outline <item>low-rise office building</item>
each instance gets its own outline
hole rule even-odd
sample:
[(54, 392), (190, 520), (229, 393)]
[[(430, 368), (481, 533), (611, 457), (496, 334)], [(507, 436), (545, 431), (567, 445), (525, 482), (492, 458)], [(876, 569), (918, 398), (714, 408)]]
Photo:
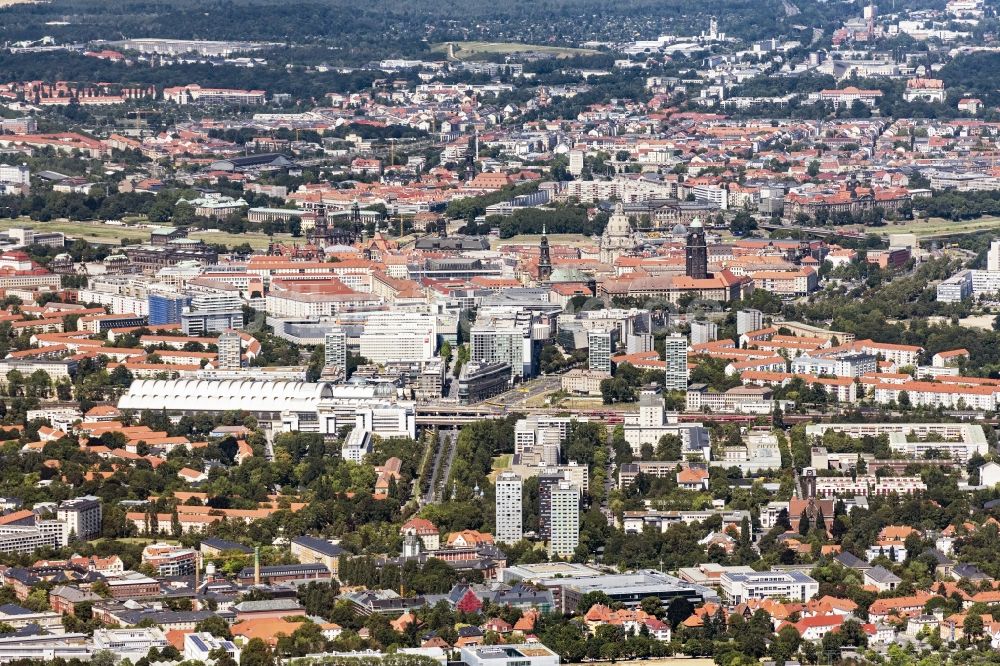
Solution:
[(804, 573), (796, 570), (787, 571), (769, 571), (748, 573), (726, 572), (720, 577), (720, 586), (729, 603), (735, 605), (754, 599), (787, 599), (804, 603), (817, 594), (819, 589), (819, 583)]

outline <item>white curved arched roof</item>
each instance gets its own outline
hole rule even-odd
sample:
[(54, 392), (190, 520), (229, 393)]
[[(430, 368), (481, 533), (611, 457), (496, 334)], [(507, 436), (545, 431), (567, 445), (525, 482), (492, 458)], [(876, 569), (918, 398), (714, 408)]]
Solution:
[(142, 410), (227, 411), (272, 412), (283, 411), (304, 412), (315, 411), (320, 401), (331, 396), (331, 386), (326, 383), (313, 383), (290, 381), (261, 381), (234, 379), (222, 380), (187, 379), (170, 380), (135, 380), (118, 402), (119, 409)]

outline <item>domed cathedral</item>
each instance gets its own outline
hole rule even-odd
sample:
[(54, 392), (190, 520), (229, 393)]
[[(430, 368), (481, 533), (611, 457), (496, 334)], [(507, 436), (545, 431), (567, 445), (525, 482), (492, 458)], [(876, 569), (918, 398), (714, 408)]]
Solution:
[(612, 265), (616, 259), (633, 250), (637, 244), (637, 239), (632, 230), (630, 221), (624, 211), (623, 203), (618, 201), (600, 240), (600, 262)]

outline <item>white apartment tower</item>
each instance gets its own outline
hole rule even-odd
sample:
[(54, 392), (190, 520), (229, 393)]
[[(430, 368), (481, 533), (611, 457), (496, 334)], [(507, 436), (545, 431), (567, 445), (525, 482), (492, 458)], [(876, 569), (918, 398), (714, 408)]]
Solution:
[(716, 323), (707, 321), (695, 321), (691, 323), (691, 344), (700, 344), (718, 340), (718, 327)]
[(579, 528), (580, 490), (576, 485), (563, 481), (553, 486), (550, 491), (550, 498), (549, 531), (550, 535), (548, 550), (550, 556), (571, 557), (579, 544)]
[(101, 500), (94, 496), (88, 495), (83, 497), (67, 500), (59, 504), (56, 511), (57, 520), (64, 523), (67, 537), (73, 536), (81, 540), (88, 540), (100, 535), (102, 520), (102, 509)]
[(763, 325), (763, 315), (761, 311), (755, 309), (739, 310), (736, 316), (737, 334), (742, 335), (750, 331), (760, 330)]
[(523, 535), (522, 518), (522, 494), (523, 486), (521, 477), (513, 472), (503, 472), (497, 478), (495, 489), (495, 537), (498, 542), (509, 544), (514, 544), (521, 540)]
[(639, 406), (639, 417), (638, 424), (644, 428), (659, 428), (663, 426), (665, 421), (665, 401), (655, 390), (644, 390), (640, 393)]
[(626, 339), (626, 354), (631, 354), (649, 352), (654, 350), (655, 346), (654, 336), (649, 333), (629, 333)]
[(346, 379), (347, 359), (347, 345), (346, 334), (343, 329), (338, 327), (330, 330), (325, 334), (324, 341), (324, 371), (332, 374), (335, 379)]
[(513, 316), (480, 317), (470, 331), (471, 352), (471, 360), (488, 364), (505, 362), (511, 365), (511, 378), (527, 378), (533, 376), (535, 369), (533, 329), (534, 319), (531, 313), (523, 312)]
[(8, 184), (12, 184), (30, 186), (30, 169), (25, 165), (10, 165), (2, 164), (0, 167), (0, 182)]
[(614, 349), (614, 332), (611, 330), (605, 330), (595, 329), (588, 332), (589, 356), (589, 369), (592, 370), (611, 373), (612, 368), (612, 357)]
[(666, 336), (664, 340), (665, 348), (665, 374), (664, 389), (670, 391), (686, 391), (688, 382), (687, 354), (688, 344), (687, 338), (682, 335), (673, 334)]
[(242, 340), (238, 333), (231, 331), (226, 331), (220, 335), (217, 343), (219, 368), (225, 370), (241, 369), (242, 365), (241, 357), (242, 355)]
[(992, 241), (987, 256), (987, 270), (993, 272), (1000, 271), (1000, 241)]

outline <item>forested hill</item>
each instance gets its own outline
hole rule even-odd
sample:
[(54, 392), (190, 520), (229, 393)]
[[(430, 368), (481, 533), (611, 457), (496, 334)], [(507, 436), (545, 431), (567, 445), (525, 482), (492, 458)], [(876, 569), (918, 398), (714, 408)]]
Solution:
[[(631, 40), (652, 38), (662, 33), (691, 34), (707, 29), (709, 17), (717, 16), (721, 29), (738, 38), (749, 40), (802, 31), (804, 37), (815, 27), (832, 27), (834, 22), (859, 11), (854, 3), (820, 3), (813, 0), (629, 0), (492, 0), (315, 0), (284, 2), (277, 0), (177, 0), (170, 2), (123, 0), (56, 0), (47, 3), (14, 5), (0, 11), (0, 39), (9, 43), (50, 35), (60, 42), (129, 37), (161, 37), (194, 39), (263, 40), (325, 45), (333, 59), (339, 49), (373, 53), (393, 51), (405, 54), (419, 53), (430, 42), (466, 39), (539, 43), (576, 44), (588, 40)], [(943, 6), (945, 0), (897, 0), (897, 6)]]
[(949, 89), (963, 90), (966, 95), (978, 97), (985, 103), (994, 105), (1000, 102), (1000, 92), (997, 85), (997, 73), (1000, 69), (1000, 53), (990, 52), (977, 52), (961, 55), (945, 65), (939, 73)]

